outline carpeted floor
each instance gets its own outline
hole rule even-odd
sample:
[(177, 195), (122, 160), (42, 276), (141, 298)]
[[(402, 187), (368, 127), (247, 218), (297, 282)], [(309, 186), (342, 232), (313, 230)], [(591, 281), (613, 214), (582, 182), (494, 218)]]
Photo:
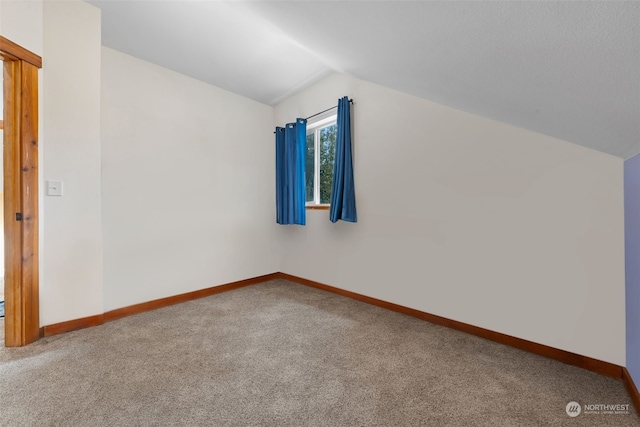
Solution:
[(564, 410), (569, 401), (584, 404), (630, 404), (630, 399), (620, 381), (336, 295), (283, 281), (276, 280), (118, 320), (98, 327), (46, 338), (28, 347), (13, 349), (0, 348), (0, 426), (473, 426), (640, 426), (640, 421), (631, 405), (631, 415), (605, 415), (583, 414), (571, 419)]

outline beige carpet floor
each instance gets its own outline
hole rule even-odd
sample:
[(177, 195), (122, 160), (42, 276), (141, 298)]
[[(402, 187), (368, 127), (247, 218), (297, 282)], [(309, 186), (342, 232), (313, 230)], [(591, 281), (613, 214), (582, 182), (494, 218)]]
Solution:
[(585, 404), (631, 404), (622, 382), (453, 330), (328, 293), (281, 280), (277, 280), (106, 323), (102, 326), (46, 338), (19, 349), (0, 348), (0, 426), (458, 426), (640, 426), (633, 407), (631, 415), (605, 415), (583, 414), (571, 419), (564, 410), (569, 400)]

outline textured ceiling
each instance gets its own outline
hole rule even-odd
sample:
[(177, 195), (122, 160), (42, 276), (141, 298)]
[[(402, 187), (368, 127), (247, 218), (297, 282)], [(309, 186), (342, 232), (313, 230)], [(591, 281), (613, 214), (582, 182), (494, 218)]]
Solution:
[(640, 152), (640, 1), (513, 1), (509, 2), (475, 1), (226, 1), (175, 2), (169, 1), (89, 1), (103, 10), (103, 41), (105, 45), (252, 98), (273, 105), (334, 70), (456, 108), (626, 158)]

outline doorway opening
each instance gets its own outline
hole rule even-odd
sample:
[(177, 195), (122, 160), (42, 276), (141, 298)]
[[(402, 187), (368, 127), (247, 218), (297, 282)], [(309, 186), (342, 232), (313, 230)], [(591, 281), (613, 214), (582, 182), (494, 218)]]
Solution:
[(7, 347), (17, 347), (31, 343), (42, 336), (42, 330), (39, 325), (38, 219), (38, 71), (42, 66), (42, 58), (0, 35), (0, 58), (3, 72), (2, 127), (3, 145), (2, 174), (3, 178), (4, 254), (4, 343)]

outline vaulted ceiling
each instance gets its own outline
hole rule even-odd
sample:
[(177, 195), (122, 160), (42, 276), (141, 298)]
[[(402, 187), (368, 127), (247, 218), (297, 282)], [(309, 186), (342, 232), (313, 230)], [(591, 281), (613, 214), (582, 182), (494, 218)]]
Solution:
[(625, 158), (640, 153), (640, 2), (636, 1), (192, 1), (165, 1), (89, 0), (102, 9), (103, 44), (107, 46), (254, 99), (272, 106), (334, 71), (340, 72), (464, 111), (501, 121)]

